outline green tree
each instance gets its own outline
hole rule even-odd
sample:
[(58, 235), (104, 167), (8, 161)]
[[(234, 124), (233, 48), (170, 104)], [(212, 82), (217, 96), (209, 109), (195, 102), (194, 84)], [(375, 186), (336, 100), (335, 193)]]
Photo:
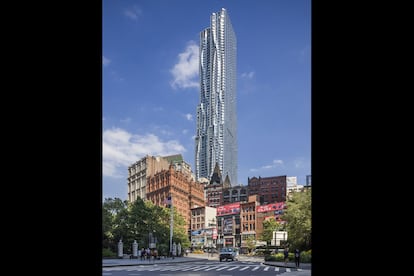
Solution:
[(297, 248), (302, 251), (311, 249), (311, 235), (312, 229), (311, 224), (312, 220), (311, 211), (311, 189), (307, 189), (302, 192), (293, 192), (290, 198), (286, 201), (286, 208), (284, 213), (281, 218), (287, 222), (286, 227), (288, 234), (288, 241), (289, 247), (293, 248)]
[[(168, 254), (170, 247), (170, 214), (171, 209), (154, 205), (151, 201), (138, 198), (133, 202), (123, 201), (118, 198), (108, 198), (103, 202), (102, 215), (103, 248), (108, 248), (113, 252), (117, 251), (118, 242), (122, 239), (124, 246), (124, 252), (128, 253), (132, 253), (132, 245), (135, 240), (140, 248), (149, 246), (151, 236), (156, 240), (157, 248), (160, 254)], [(173, 240), (176, 244), (180, 243), (183, 249), (189, 247), (190, 243), (187, 232), (187, 225), (183, 217), (177, 211), (174, 207), (173, 212), (174, 223), (173, 228)]]
[(173, 217), (174, 221), (173, 234), (173, 239), (177, 244), (180, 243), (182, 248), (186, 248), (190, 247), (190, 242), (188, 236), (188, 226), (185, 221), (184, 217), (179, 214), (176, 209), (177, 208), (174, 208)]
[(123, 201), (118, 198), (106, 198), (103, 203), (102, 208), (102, 230), (103, 248), (108, 249), (113, 252), (116, 252), (117, 248), (117, 241), (114, 235), (114, 231), (116, 227), (116, 219), (119, 213), (127, 207), (127, 201)]
[(275, 220), (273, 217), (269, 219), (264, 221), (263, 224), (263, 232), (261, 238), (261, 240), (266, 241), (266, 242), (268, 246), (273, 238), (273, 232), (276, 231), (285, 231), (285, 225)]
[(123, 237), (124, 245), (127, 244), (129, 250), (135, 240), (140, 248), (144, 247), (148, 247), (148, 240), (149, 234), (152, 230), (155, 227), (149, 224), (152, 220), (151, 218), (152, 216), (150, 206), (144, 201), (140, 198), (138, 198), (133, 202), (128, 204), (127, 212), (125, 218), (124, 225), (125, 226), (121, 228)]
[(254, 237), (255, 236), (249, 236), (246, 240), (246, 244), (248, 251), (249, 254), (254, 250), (256, 245), (256, 241)]
[[(147, 228), (146, 233), (151, 233), (156, 240), (156, 244), (159, 255), (167, 255), (169, 251), (169, 228), (170, 230), (169, 223), (169, 209), (162, 207), (154, 205), (150, 200), (144, 202), (148, 211), (148, 213), (143, 222)], [(149, 235), (147, 235), (147, 240), (148, 242)]]

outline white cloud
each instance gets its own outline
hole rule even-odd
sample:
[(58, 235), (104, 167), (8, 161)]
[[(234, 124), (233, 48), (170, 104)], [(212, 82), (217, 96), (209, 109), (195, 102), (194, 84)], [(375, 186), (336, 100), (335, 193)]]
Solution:
[(185, 115), (186, 119), (189, 121), (193, 121), (193, 117), (192, 114), (188, 114), (190, 113), (186, 114)]
[(253, 72), (243, 73), (241, 74), (241, 78), (252, 79), (254, 77), (255, 73), (256, 72), (251, 71)]
[(259, 168), (253, 168), (248, 171), (255, 172), (265, 170), (271, 169), (275, 168), (279, 166), (283, 166), (284, 163), (283, 160), (274, 160), (273, 159), (272, 164), (262, 166)]
[(124, 11), (124, 15), (128, 17), (133, 20), (137, 20), (138, 18), (142, 13), (142, 11), (138, 6), (134, 5), (133, 7)]
[(186, 50), (178, 55), (179, 60), (170, 71), (174, 79), (170, 83), (173, 89), (180, 88), (194, 88), (199, 87), (198, 75), (199, 71), (199, 47), (194, 41), (190, 41), (187, 46)]
[(102, 162), (103, 176), (118, 177), (126, 177), (128, 173), (127, 168), (135, 162), (141, 159), (146, 155), (163, 156), (182, 153), (187, 150), (176, 140), (162, 141), (160, 138), (153, 134), (148, 134), (142, 135), (136, 134), (132, 134), (120, 128), (114, 128), (103, 132), (103, 145)]
[(102, 63), (104, 67), (109, 65), (111, 61), (112, 60), (110, 60), (107, 58), (103, 56), (102, 57)]
[(284, 161), (283, 163), (283, 160), (273, 160), (273, 165), (275, 166), (279, 165), (283, 165)]

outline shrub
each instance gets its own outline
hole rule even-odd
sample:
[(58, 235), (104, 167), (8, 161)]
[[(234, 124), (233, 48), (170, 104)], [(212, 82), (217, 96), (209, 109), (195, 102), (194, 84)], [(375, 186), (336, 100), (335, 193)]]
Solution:
[(284, 257), (283, 253), (277, 253), (275, 254), (270, 255), (266, 256), (265, 257), (265, 261), (278, 261), (276, 262), (284, 261)]
[(115, 252), (113, 252), (108, 248), (103, 248), (102, 251), (102, 257), (105, 258), (105, 257), (108, 258), (116, 257), (116, 256)]
[(302, 251), (300, 255), (300, 262), (307, 263), (311, 263), (311, 250), (307, 250), (309, 251)]
[[(284, 262), (284, 254), (282, 253), (275, 253), (277, 254), (267, 255), (265, 257), (265, 261), (271, 261), (280, 262)], [(303, 263), (311, 263), (311, 250), (307, 250), (309, 251), (302, 251), (300, 257), (300, 262)], [(290, 252), (289, 253), (288, 258), (289, 256), (289, 262), (294, 262), (294, 253)]]

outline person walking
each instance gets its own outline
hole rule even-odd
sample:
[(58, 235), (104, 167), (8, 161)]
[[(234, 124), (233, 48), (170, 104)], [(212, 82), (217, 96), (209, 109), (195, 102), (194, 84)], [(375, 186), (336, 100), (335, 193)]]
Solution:
[(145, 251), (144, 247), (142, 247), (140, 257), (141, 261), (144, 260), (145, 260), (146, 251)]
[(289, 252), (287, 247), (285, 247), (284, 252), (284, 260), (285, 266), (286, 266), (289, 259), (289, 255), (288, 254)]
[(296, 268), (299, 268), (300, 264), (300, 253), (299, 249), (295, 249), (294, 258), (295, 256), (295, 264)]

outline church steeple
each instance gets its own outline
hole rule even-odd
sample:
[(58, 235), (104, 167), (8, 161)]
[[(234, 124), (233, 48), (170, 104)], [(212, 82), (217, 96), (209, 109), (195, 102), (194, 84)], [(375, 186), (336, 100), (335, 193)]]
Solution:
[(222, 177), (218, 162), (216, 162), (216, 163), (213, 174), (212, 175), (210, 180), (210, 184), (217, 183), (221, 184), (222, 182)]
[(223, 188), (230, 188), (231, 186), (230, 179), (228, 175), (226, 175), (223, 185)]

